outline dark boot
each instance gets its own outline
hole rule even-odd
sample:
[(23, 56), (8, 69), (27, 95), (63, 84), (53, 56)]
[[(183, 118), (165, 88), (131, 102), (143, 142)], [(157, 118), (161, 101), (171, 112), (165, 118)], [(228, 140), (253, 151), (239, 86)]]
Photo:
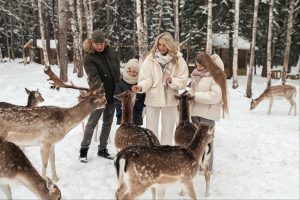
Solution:
[(81, 148), (80, 151), (80, 155), (79, 160), (84, 163), (87, 163), (88, 162), (87, 158), (88, 148)]
[(105, 148), (106, 149), (98, 150), (98, 156), (105, 157), (103, 158), (111, 159), (111, 160), (115, 158), (109, 154), (107, 149)]

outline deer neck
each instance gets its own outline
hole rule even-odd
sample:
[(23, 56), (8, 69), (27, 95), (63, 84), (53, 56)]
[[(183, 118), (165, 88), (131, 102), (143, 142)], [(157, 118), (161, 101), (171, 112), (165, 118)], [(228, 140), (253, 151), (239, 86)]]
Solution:
[(121, 124), (126, 123), (133, 123), (133, 104), (132, 106), (131, 102), (122, 101), (122, 109)]
[(198, 162), (201, 156), (202, 157), (203, 154), (208, 143), (209, 137), (208, 132), (208, 127), (202, 127), (200, 125), (196, 132), (191, 142), (188, 146), (188, 147), (192, 152), (195, 157)]
[(254, 99), (256, 103), (256, 105), (257, 105), (264, 100), (268, 98), (267, 94), (265, 92), (261, 94), (258, 98)]
[(184, 122), (182, 121), (186, 121), (190, 122), (190, 119), (189, 106), (188, 102), (184, 102), (182, 105), (181, 110), (178, 112), (180, 112), (179, 117), (179, 123)]

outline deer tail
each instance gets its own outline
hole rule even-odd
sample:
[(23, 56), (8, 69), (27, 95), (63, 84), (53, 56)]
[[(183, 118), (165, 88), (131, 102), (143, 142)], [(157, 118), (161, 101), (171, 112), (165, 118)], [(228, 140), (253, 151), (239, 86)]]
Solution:
[(117, 176), (120, 183), (122, 179), (123, 177), (125, 171), (126, 173), (126, 159), (124, 158), (119, 158), (121, 159), (116, 158), (118, 159), (115, 162), (115, 167), (117, 172)]

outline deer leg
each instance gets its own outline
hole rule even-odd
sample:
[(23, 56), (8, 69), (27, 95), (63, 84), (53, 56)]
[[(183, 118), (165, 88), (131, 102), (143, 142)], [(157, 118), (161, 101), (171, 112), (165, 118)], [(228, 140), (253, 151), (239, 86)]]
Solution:
[(144, 193), (145, 191), (150, 185), (148, 185), (148, 187), (139, 183), (135, 183), (137, 184), (131, 185), (130, 189), (131, 190), (126, 193), (125, 194), (122, 198), (118, 199), (120, 200), (124, 199), (125, 200), (130, 200), (128, 199), (132, 200), (135, 199)]
[(12, 200), (11, 190), (9, 185), (7, 184), (0, 184), (0, 188), (4, 193), (5, 194), (7, 199), (10, 200)]
[(166, 190), (165, 188), (160, 187), (158, 188), (157, 189), (157, 198), (160, 200), (164, 199), (165, 194)]
[(152, 200), (155, 200), (156, 198), (156, 188), (154, 187), (151, 188)]
[(196, 200), (196, 195), (194, 190), (193, 183), (191, 179), (186, 179), (188, 180), (183, 181), (183, 183), (185, 186), (187, 190), (188, 194), (191, 198), (191, 199)]
[(44, 178), (46, 177), (46, 173), (47, 167), (48, 162), (51, 148), (51, 144), (45, 143), (41, 143), (41, 150), (40, 150), (42, 162), (42, 177)]
[(123, 199), (121, 198), (123, 197), (127, 187), (126, 188), (126, 184), (122, 181), (117, 190), (115, 194), (117, 200)]
[[(209, 192), (210, 178), (210, 171), (209, 167), (210, 166), (206, 166), (205, 173), (204, 172), (205, 177), (206, 189), (205, 193), (205, 197), (208, 197), (209, 196)], [(207, 164), (209, 165), (209, 163)]]
[(56, 172), (55, 157), (55, 145), (52, 145), (50, 152), (50, 159), (52, 174), (52, 179), (57, 182), (59, 179)]
[(271, 113), (271, 109), (273, 104), (273, 98), (271, 96), (270, 101), (268, 113), (269, 115)]

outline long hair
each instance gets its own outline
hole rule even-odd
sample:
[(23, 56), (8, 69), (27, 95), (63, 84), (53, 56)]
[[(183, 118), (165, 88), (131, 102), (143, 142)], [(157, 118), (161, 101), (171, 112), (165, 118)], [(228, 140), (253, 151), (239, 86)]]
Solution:
[(165, 33), (162, 33), (156, 37), (154, 45), (150, 51), (150, 55), (151, 53), (154, 58), (154, 54), (158, 51), (158, 43), (159, 39), (163, 39), (165, 43), (166, 47), (167, 47), (169, 52), (168, 53), (173, 59), (173, 61), (177, 67), (179, 66), (178, 62), (178, 58), (177, 53), (179, 50), (179, 48), (177, 44), (176, 44), (174, 39), (172, 35), (168, 32), (163, 32)]
[(227, 87), (226, 75), (222, 69), (215, 63), (213, 61), (210, 56), (210, 55), (203, 51), (202, 51), (196, 55), (195, 60), (195, 65), (196, 67), (196, 62), (205, 67), (209, 72), (217, 84), (221, 87), (222, 93), (222, 99), (223, 103), (222, 107), (224, 112), (228, 113), (228, 106)]

